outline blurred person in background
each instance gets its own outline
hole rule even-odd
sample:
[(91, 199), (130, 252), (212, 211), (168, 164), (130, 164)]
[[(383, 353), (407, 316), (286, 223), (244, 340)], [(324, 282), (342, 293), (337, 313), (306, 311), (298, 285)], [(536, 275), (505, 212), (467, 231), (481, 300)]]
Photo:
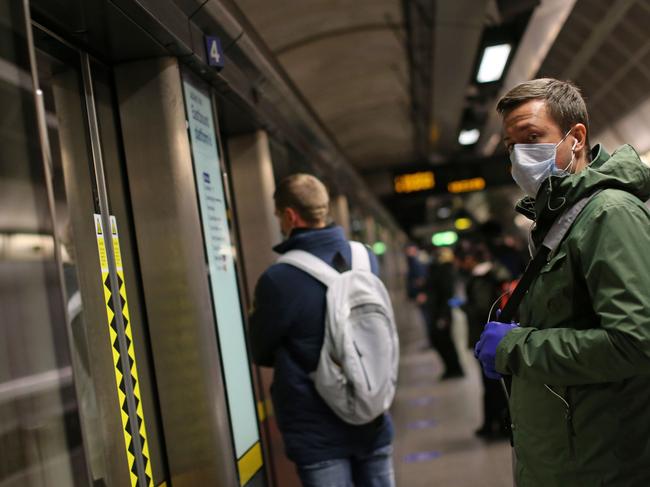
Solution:
[[(490, 320), (490, 316), (494, 314), (499, 304), (502, 292), (502, 286), (511, 279), (509, 271), (494, 258), (486, 246), (482, 244), (476, 244), (468, 250), (457, 255), (457, 262), (467, 273), (469, 277), (466, 282), (466, 301), (463, 308), (467, 316), (468, 326), (468, 345), (471, 349), (479, 339), (485, 322)], [(474, 434), (486, 439), (506, 438), (509, 434), (509, 421), (507, 415), (507, 401), (500, 384), (496, 381), (489, 379), (482, 372), (483, 395), (482, 399), (483, 413), (483, 421), (481, 426)]]
[(512, 279), (516, 279), (524, 272), (528, 259), (528, 255), (517, 244), (516, 240), (511, 236), (504, 233), (502, 225), (498, 222), (494, 220), (489, 220), (480, 226), (480, 231), (485, 239), (488, 248), (493, 258), (509, 271)]
[(428, 308), (427, 299), (426, 288), (428, 276), (428, 267), (423, 258), (421, 249), (414, 243), (410, 242), (406, 246), (404, 251), (407, 259), (407, 268), (406, 285), (407, 297), (417, 306), (427, 338), (428, 344), (425, 348), (434, 347), (430, 329), (430, 316)]
[(426, 265), (422, 260), (420, 256), (421, 250), (415, 243), (408, 243), (405, 247), (404, 251), (407, 259), (407, 268), (406, 285), (408, 298), (412, 300), (417, 300), (418, 295), (420, 295), (426, 283), (427, 275), (427, 269)]
[(429, 267), (426, 285), (426, 297), (429, 333), (432, 345), (438, 352), (445, 366), (445, 372), (440, 379), (445, 380), (463, 377), (464, 373), (459, 361), (457, 350), (453, 340), (452, 331), (452, 317), (450, 301), (454, 297), (456, 277), (453, 262), (455, 258), (450, 248), (441, 248), (433, 258)]

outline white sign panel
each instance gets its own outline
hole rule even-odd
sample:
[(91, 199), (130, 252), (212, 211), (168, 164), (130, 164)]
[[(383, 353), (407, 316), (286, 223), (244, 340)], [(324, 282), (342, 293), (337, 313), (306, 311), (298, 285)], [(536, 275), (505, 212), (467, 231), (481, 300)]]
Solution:
[(233, 257), (233, 250), (229, 231), (225, 198), (210, 98), (184, 80), (185, 100), (189, 121), (189, 126), (196, 181), (201, 212), (205, 244), (208, 259), (213, 302), (220, 343), (220, 348), (237, 458), (241, 456), (259, 440), (255, 402), (244, 333), (244, 329)]

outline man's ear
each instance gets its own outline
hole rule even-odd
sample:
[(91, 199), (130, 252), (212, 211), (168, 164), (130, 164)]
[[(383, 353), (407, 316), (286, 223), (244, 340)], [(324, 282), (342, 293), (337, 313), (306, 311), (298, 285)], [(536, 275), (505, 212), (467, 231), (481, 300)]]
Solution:
[(587, 140), (587, 129), (585, 125), (581, 123), (577, 123), (573, 129), (572, 134), (577, 142), (575, 148), (575, 152), (579, 152), (583, 150), (586, 146)]
[(290, 207), (288, 207), (283, 210), (289, 222), (290, 222), (292, 226), (298, 226), (298, 221), (300, 218), (298, 212), (294, 209)]

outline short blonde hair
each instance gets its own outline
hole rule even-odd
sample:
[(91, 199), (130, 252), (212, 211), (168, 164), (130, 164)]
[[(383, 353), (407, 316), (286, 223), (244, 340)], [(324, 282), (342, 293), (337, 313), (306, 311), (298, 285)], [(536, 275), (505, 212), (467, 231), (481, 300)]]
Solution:
[(276, 209), (281, 210), (288, 208), (293, 208), (308, 225), (319, 225), (327, 222), (329, 211), (329, 195), (326, 187), (321, 181), (312, 175), (302, 173), (298, 173), (286, 177), (277, 186), (274, 194), (274, 198)]

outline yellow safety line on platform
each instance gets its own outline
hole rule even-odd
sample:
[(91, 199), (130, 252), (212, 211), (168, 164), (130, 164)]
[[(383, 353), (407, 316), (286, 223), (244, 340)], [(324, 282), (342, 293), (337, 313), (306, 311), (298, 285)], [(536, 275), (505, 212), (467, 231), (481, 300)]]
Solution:
[(262, 452), (261, 449), (260, 442), (256, 442), (238, 461), (238, 469), (240, 482), (240, 486), (244, 486), (259, 470), (263, 464)]

